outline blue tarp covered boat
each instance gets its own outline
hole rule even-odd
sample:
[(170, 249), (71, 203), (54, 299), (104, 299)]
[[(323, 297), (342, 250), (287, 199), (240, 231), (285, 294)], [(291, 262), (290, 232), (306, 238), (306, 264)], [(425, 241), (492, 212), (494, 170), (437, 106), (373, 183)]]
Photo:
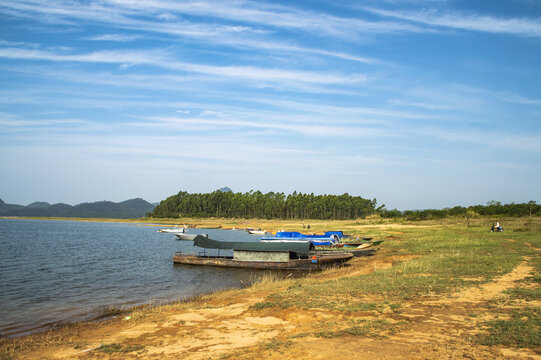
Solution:
[(260, 242), (297, 242), (299, 243), (310, 242), (317, 246), (334, 245), (340, 243), (340, 239), (344, 237), (343, 232), (341, 231), (328, 231), (321, 235), (315, 234), (307, 235), (299, 232), (289, 231), (281, 231), (276, 233), (276, 235), (272, 237), (264, 237), (260, 238)]

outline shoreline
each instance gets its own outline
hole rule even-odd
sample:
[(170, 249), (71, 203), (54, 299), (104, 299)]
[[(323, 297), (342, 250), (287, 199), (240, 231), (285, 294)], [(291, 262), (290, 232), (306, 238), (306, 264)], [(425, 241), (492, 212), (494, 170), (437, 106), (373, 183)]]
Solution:
[[(539, 309), (539, 303), (525, 299), (515, 302), (507, 300), (509, 309), (490, 307), (491, 302), (497, 302), (510, 289), (520, 289), (534, 270), (541, 268), (540, 251), (541, 239), (526, 231), (506, 231), (513, 228), (521, 229), (521, 218), (507, 225), (505, 235), (487, 232), (482, 220), (477, 227), (466, 228), (465, 223), (435, 222), (401, 226), (344, 222), (313, 222), (311, 229), (318, 232), (323, 228), (344, 228), (385, 240), (376, 256), (352, 259), (349, 265), (298, 278), (266, 278), (245, 288), (222, 290), (169, 303), (130, 309), (109, 319), (74, 323), (46, 332), (14, 338), (1, 338), (0, 354), (6, 359), (70, 359), (125, 358), (204, 359), (208, 358), (237, 359), (327, 358), (350, 359), (361, 353), (368, 359), (398, 358), (435, 359), (465, 356), (469, 354), (476, 359), (516, 358), (527, 359), (540, 357), (535, 345), (483, 344), (483, 338), (491, 331), (490, 320), (508, 319), (513, 310), (524, 312), (533, 307)], [(466, 261), (470, 270), (466, 275), (460, 275), (464, 268), (456, 254), (471, 256), (474, 261)], [(273, 223), (288, 229), (294, 224), (302, 226), (302, 222)], [(531, 312), (523, 322), (536, 321), (536, 312)], [(252, 223), (262, 228), (271, 222)], [(446, 259), (448, 265), (443, 267), (438, 264)], [(487, 244), (487, 257), (481, 257)], [(535, 218), (535, 224), (541, 224), (541, 219)]]

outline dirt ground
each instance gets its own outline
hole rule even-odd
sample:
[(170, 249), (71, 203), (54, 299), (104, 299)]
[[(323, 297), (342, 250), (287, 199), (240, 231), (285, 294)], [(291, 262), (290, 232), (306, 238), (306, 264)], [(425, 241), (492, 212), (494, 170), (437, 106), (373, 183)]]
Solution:
[[(19, 359), (269, 359), (454, 359), (462, 358), (477, 359), (541, 359), (533, 350), (482, 346), (471, 343), (471, 337), (481, 330), (480, 323), (490, 318), (490, 310), (487, 306), (487, 301), (496, 299), (517, 280), (525, 278), (531, 270), (525, 259), (510, 273), (480, 287), (468, 288), (458, 293), (409, 302), (398, 312), (357, 314), (349, 316), (326, 309), (314, 310), (302, 310), (294, 308), (253, 310), (249, 306), (264, 300), (271, 290), (254, 288), (235, 290), (204, 297), (199, 307), (174, 305), (168, 305), (129, 319), (124, 315), (104, 322), (75, 325), (48, 333), (14, 340), (12, 345), (24, 345), (21, 350), (5, 357)], [(328, 321), (347, 322), (355, 319), (381, 319), (393, 323), (408, 323), (396, 332), (383, 337), (351, 336), (328, 338), (308, 335)], [(323, 280), (362, 275), (380, 268), (388, 268), (404, 258), (375, 256), (368, 258), (354, 258), (348, 268), (329, 270), (317, 276)], [(104, 352), (96, 349), (106, 344), (121, 344), (123, 351)], [(470, 314), (482, 314), (474, 318)]]

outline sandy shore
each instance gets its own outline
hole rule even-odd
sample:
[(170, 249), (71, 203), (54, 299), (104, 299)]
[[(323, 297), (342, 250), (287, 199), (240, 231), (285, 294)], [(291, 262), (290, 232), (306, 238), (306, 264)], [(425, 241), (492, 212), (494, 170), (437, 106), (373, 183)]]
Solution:
[[(534, 351), (485, 347), (468, 343), (467, 333), (473, 331), (469, 313), (481, 310), (486, 299), (498, 296), (515, 281), (526, 276), (531, 269), (523, 262), (513, 272), (478, 289), (469, 289), (451, 296), (434, 298), (431, 302), (410, 302), (400, 315), (366, 313), (349, 316), (328, 310), (272, 309), (257, 310), (252, 306), (265, 300), (272, 293), (296, 283), (294, 279), (277, 282), (270, 279), (247, 289), (226, 291), (197, 298), (190, 302), (173, 304), (132, 312), (104, 322), (75, 324), (48, 333), (4, 341), (3, 347), (6, 354), (16, 359), (93, 359), (97, 358), (156, 359), (280, 359), (289, 358), (312, 359), (352, 359), (361, 357), (365, 359), (433, 359), (465, 357), (479, 359), (510, 358), (540, 358)], [(353, 317), (367, 319), (384, 318), (388, 315), (393, 322), (409, 321), (407, 328), (399, 332), (382, 333), (377, 336), (346, 336), (338, 338), (316, 337), (310, 334), (315, 330), (321, 330), (321, 324), (327, 322), (350, 323)], [(322, 281), (366, 274), (378, 269), (390, 268), (397, 262), (405, 258), (391, 257), (356, 258), (348, 268), (330, 270), (316, 275), (317, 281)]]

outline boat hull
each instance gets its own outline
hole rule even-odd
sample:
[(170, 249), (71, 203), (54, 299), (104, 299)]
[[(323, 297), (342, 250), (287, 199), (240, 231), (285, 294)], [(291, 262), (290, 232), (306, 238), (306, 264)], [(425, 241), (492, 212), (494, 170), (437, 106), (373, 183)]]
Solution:
[(171, 233), (176, 234), (181, 233), (185, 233), (186, 229), (184, 228), (166, 228), (158, 230), (158, 232), (163, 233)]
[(356, 257), (366, 256), (370, 256), (375, 255), (375, 253), (380, 249), (374, 248), (370, 248), (366, 249), (352, 250), (350, 252)]
[(258, 234), (265, 235), (267, 234), (267, 232), (263, 230), (247, 230), (248, 233), (256, 235)]
[(196, 234), (180, 233), (175, 233), (175, 237), (176, 236), (178, 240), (182, 240), (193, 241), (197, 235)]
[(216, 257), (204, 256), (186, 255), (180, 254), (173, 257), (174, 264), (182, 264), (225, 267), (259, 269), (282, 270), (320, 270), (331, 267), (340, 265), (350, 260), (354, 255), (350, 253), (320, 256), (315, 259), (291, 259), (286, 262), (254, 261), (242, 261), (236, 260), (231, 257)]

